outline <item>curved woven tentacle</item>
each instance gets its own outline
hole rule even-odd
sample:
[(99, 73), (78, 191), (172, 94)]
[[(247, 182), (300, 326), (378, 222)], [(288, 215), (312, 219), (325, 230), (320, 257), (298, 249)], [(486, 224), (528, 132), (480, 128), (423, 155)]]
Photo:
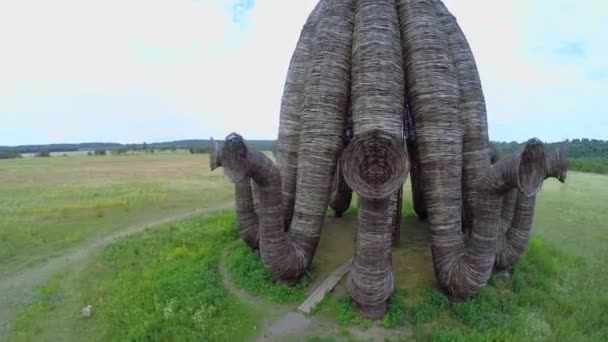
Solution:
[(413, 118), (413, 114), (409, 98), (408, 97), (407, 83), (405, 86), (405, 97), (404, 126), (404, 135), (406, 139), (406, 146), (408, 153), (410, 165), (410, 178), (412, 199), (414, 211), (421, 221), (426, 220), (427, 216), (426, 209), (426, 205), (424, 197), (424, 185), (422, 181), (419, 158), (417, 148), (415, 128), (415, 123)]
[(416, 140), (413, 116), (407, 97), (408, 90), (406, 88), (406, 110), (404, 115), (406, 138), (406, 146), (408, 153), (410, 165), (410, 186), (412, 198), (413, 208), (419, 220), (424, 221), (427, 217), (426, 202), (424, 196), (424, 186), (421, 175), (421, 171), (417, 145)]
[[(257, 184), (260, 198), (259, 233), (260, 254), (266, 268), (276, 279), (289, 283), (296, 281), (309, 265), (316, 249), (324, 216), (328, 205), (332, 178), (335, 171), (337, 157), (343, 146), (342, 135), (344, 128), (344, 119), (348, 106), (348, 91), (350, 87), (350, 61), (352, 38), (353, 12), (352, 0), (324, 1), (326, 5), (319, 15), (310, 50), (316, 52), (310, 57), (299, 123), (300, 134), (297, 158), (297, 189), (293, 219), (288, 234), (284, 229), (283, 215), (289, 212), (289, 207), (282, 211), (281, 172), (264, 154), (248, 149), (242, 138), (236, 134), (232, 134), (227, 138), (223, 151), (225, 173), (235, 182), (250, 176)], [(279, 156), (285, 151), (279, 145)]]
[(215, 141), (211, 136), (210, 140), (209, 151), (209, 164), (211, 171), (215, 170), (217, 168), (222, 166), (221, 149), (217, 141)]
[(278, 157), (278, 141), (275, 141), (272, 145), (271, 154), (272, 152), (273, 157), (275, 160), (276, 161)]
[(252, 192), (252, 181), (249, 177), (234, 183), (235, 194), (236, 219), (240, 238), (250, 247), (255, 250), (258, 249), (259, 243), (259, 219), (255, 209), (254, 196)]
[(252, 195), (254, 212), (255, 212), (256, 216), (260, 216), (260, 201), (259, 190), (257, 184), (252, 180), (250, 180), (250, 183)]
[(396, 8), (394, 0), (357, 0), (355, 10), (355, 23), (352, 60), (352, 90), (351, 97), (354, 139), (344, 151), (343, 165), (346, 181), (359, 196), (358, 224), (356, 254), (348, 281), (349, 292), (363, 315), (373, 319), (381, 318), (386, 312), (388, 299), (393, 290), (393, 276), (391, 270), (391, 244), (392, 226), (390, 216), (392, 212), (390, 198), (401, 187), (405, 174), (405, 151), (403, 143), (404, 83), (400, 37)]
[[(494, 272), (509, 271), (521, 259), (527, 247), (529, 240), (533, 221), (536, 199), (536, 195), (527, 196), (516, 189), (513, 189), (505, 195), (502, 208), (501, 225), (502, 230), (498, 238), (496, 257), (494, 268)], [(567, 172), (568, 162), (564, 148), (559, 148), (554, 151), (546, 154), (545, 169), (544, 178), (554, 177), (561, 182), (565, 182)]]
[(479, 202), (471, 235), (466, 246), (460, 243), (451, 246), (445, 245), (438, 248), (440, 252), (434, 254), (434, 260), (437, 274), (441, 275), (439, 279), (441, 285), (452, 297), (466, 299), (477, 293), (488, 281), (495, 262), (495, 255), (497, 248), (497, 238), (500, 233), (501, 215), (503, 211), (503, 202), (505, 195), (514, 190), (524, 197), (534, 197), (539, 190), (543, 181), (546, 162), (542, 142), (532, 138), (526, 144), (522, 150), (492, 165), (481, 178), (478, 184), (478, 198)]
[(350, 75), (350, 59), (352, 47), (353, 15), (353, 0), (333, 0), (327, 2), (319, 19), (313, 43), (309, 69), (301, 112), (300, 133), (300, 144), (298, 152), (298, 172), (294, 214), (289, 230), (290, 238), (297, 246), (302, 262), (296, 267), (282, 267), (296, 269), (299, 276), (309, 266), (319, 241), (320, 233), (328, 205), (333, 178), (339, 153), (343, 150), (343, 133), (349, 105)]
[(460, 90), (459, 108), (463, 132), (462, 188), (463, 196), (463, 218), (462, 227), (466, 235), (470, 235), (475, 213), (475, 205), (478, 195), (477, 183), (486, 171), (490, 157), (486, 106), (481, 84), (474, 57), (465, 36), (454, 17), (440, 0), (433, 0), (443, 31), (447, 38), (448, 48)]
[(561, 183), (565, 182), (567, 175), (569, 163), (567, 153), (565, 146), (560, 146), (552, 152), (547, 154), (546, 165), (547, 166), (546, 173), (546, 178), (552, 177), (558, 179)]
[[(234, 185), (235, 193), (235, 205), (236, 217), (239, 235), (248, 246), (254, 250), (258, 249), (259, 243), (258, 227), (259, 227), (258, 217), (259, 199), (257, 192), (257, 187), (251, 179), (247, 178), (235, 183)], [(209, 154), (209, 162), (211, 171), (223, 166), (221, 149), (219, 143), (210, 137)]]
[[(224, 158), (224, 173), (234, 182), (238, 184), (251, 178), (257, 185), (260, 198), (259, 221), (259, 227), (258, 231), (260, 244), (260, 254), (265, 265), (272, 274), (279, 279), (287, 281), (293, 281), (298, 278), (290, 273), (289, 266), (282, 267), (284, 263), (291, 264), (300, 261), (300, 255), (284, 229), (282, 211), (281, 184), (281, 175), (279, 170), (267, 156), (260, 152), (249, 149), (241, 136), (235, 133), (227, 135), (222, 151)], [(269, 253), (267, 246), (271, 245), (275, 248)]]
[[(332, 189), (330, 199), (330, 206), (334, 211), (336, 217), (340, 217), (349, 209), (352, 199), (352, 190), (345, 181), (341, 166), (340, 157), (338, 160), (332, 185)], [(353, 131), (352, 117), (351, 113), (347, 113), (345, 120), (345, 126), (343, 138), (344, 146), (347, 146), (352, 139)]]
[(275, 156), (277, 165), (282, 175), (282, 196), (285, 213), (285, 226), (288, 227), (291, 221), (295, 200), (299, 143), (300, 135), (301, 106), (303, 102), (305, 85), (311, 57), (312, 41), (318, 20), (328, 0), (320, 0), (309, 16), (304, 26), (290, 62), (283, 93), (280, 112), (278, 141), (272, 151)]
[(496, 256), (494, 267), (494, 272), (499, 272), (509, 270), (521, 257), (525, 251), (529, 240), (533, 218), (536, 196), (525, 196), (516, 189), (513, 189), (506, 194), (503, 202), (500, 231), (497, 239)]
[[(406, 83), (415, 125), (417, 148), (424, 188), (424, 192), (432, 240), (432, 248), (436, 274), (438, 279), (444, 278), (437, 266), (437, 260), (448, 250), (456, 249), (456, 253), (464, 252), (464, 245), (460, 235), (461, 218), (462, 140), (462, 131), (458, 108), (460, 95), (454, 69), (450, 57), (447, 43), (431, 1), (417, 0), (398, 0), (398, 6), (403, 47)], [(431, 170), (442, 170), (441, 174)]]
[(490, 148), (490, 160), (491, 164), (495, 164), (500, 158), (499, 152), (496, 146), (495, 145), (491, 145)]
[(333, 210), (336, 217), (342, 217), (343, 213), (349, 209), (352, 199), (352, 190), (345, 181), (342, 169), (340, 165), (340, 158), (337, 164), (336, 170), (333, 181), (330, 199), (330, 206)]
[(426, 204), (424, 196), (424, 186), (421, 175), (420, 163), (417, 149), (417, 145), (414, 139), (407, 138), (407, 149), (410, 161), (410, 178), (413, 207), (416, 214), (420, 220), (426, 220), (427, 216)]
[(474, 200), (479, 204), (476, 210), (471, 237), (466, 245), (462, 236), (463, 175), (463, 137), (474, 111), (461, 111), (461, 68), (454, 62), (448, 38), (442, 28), (437, 0), (408, 1), (402, 0), (399, 4), (408, 89), (413, 109), (418, 144), (430, 227), (435, 271), (440, 284), (451, 297), (467, 298), (477, 293), (487, 282), (494, 263), (497, 231), (500, 221), (502, 194), (513, 188), (517, 188), (529, 195), (536, 193), (542, 182), (542, 171), (545, 165), (542, 143), (535, 140), (529, 141), (523, 150), (490, 166), (490, 155), (487, 147), (480, 149), (477, 157), (484, 167), (482, 176), (478, 177), (475, 184), (477, 196)]

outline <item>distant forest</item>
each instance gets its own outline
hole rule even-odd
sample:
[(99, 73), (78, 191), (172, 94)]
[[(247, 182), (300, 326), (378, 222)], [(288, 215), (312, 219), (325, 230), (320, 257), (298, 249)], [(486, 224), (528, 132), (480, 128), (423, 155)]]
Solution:
[[(176, 150), (177, 149), (188, 150), (192, 153), (207, 153), (210, 140), (205, 139), (199, 140), (181, 140), (165, 142), (134, 144), (105, 143), (101, 142), (93, 143), (36, 145), (11, 146), (0, 146), (0, 159), (13, 158), (18, 158), (23, 154), (35, 154), (42, 155), (55, 152), (90, 151), (108, 151), (114, 154), (121, 154), (121, 152), (132, 151)], [(568, 152), (571, 170), (608, 174), (608, 141), (604, 140), (590, 139), (583, 138), (570, 140), (558, 143), (546, 143), (547, 147), (550, 151), (560, 145), (564, 145)], [(502, 157), (515, 151), (522, 146), (522, 143), (514, 142), (493, 142)], [(265, 151), (273, 150), (275, 140), (248, 140), (249, 144), (256, 150)]]
[[(98, 142), (89, 143), (69, 144), (30, 145), (12, 146), (0, 146), (0, 153), (17, 153), (21, 154), (36, 153), (43, 151), (48, 152), (67, 152), (82, 151), (105, 150), (111, 151), (116, 149), (127, 148), (135, 150), (142, 149), (167, 149), (175, 147), (177, 149), (203, 148), (209, 146), (211, 140), (180, 140), (174, 141), (153, 143), (129, 144)], [(249, 140), (250, 145), (257, 150), (271, 150), (274, 143), (272, 140)]]

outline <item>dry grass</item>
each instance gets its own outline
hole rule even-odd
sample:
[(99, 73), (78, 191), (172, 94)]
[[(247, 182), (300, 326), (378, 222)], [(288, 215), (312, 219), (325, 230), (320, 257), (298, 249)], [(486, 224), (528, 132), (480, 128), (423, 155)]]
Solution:
[[(608, 177), (571, 172), (565, 187), (550, 179), (539, 197), (531, 247), (509, 283), (494, 282), (473, 300), (463, 304), (448, 305), (445, 296), (436, 289), (426, 227), (414, 218), (409, 190), (404, 193), (404, 222), (401, 245), (393, 250), (393, 270), (396, 276), (397, 293), (393, 296), (389, 313), (379, 325), (418, 340), (605, 340), (607, 300), (605, 293), (608, 227), (607, 223)], [(220, 336), (242, 339), (260, 334), (259, 318), (267, 314), (266, 309), (249, 307), (226, 293), (219, 281), (217, 267), (219, 252), (236, 238), (233, 215), (226, 213), (192, 220), (156, 231), (148, 231), (107, 248), (100, 257), (86, 262), (85, 272), (66, 270), (42, 288), (36, 300), (19, 314), (12, 336), (14, 340), (77, 340), (85, 335), (88, 340), (134, 339), (203, 336), (210, 340), (221, 340)], [(0, 181), (18, 195), (0, 197), (2, 214), (0, 237), (13, 239), (17, 230), (7, 230), (6, 221), (24, 222), (39, 235), (60, 240), (68, 233), (82, 232), (82, 239), (88, 239), (119, 226), (118, 221), (164, 216), (163, 212), (233, 200), (231, 186), (219, 172), (209, 173), (206, 156), (174, 155), (120, 157), (75, 157), (56, 159), (0, 162)], [(311, 274), (317, 283), (353, 253), (357, 212), (351, 210), (341, 219), (327, 218)], [(361, 319), (351, 310), (343, 282), (313, 316), (332, 327), (331, 332), (319, 326), (296, 339), (339, 340), (333, 327), (341, 325), (364, 325), (353, 329), (373, 335), (381, 328)], [(29, 240), (19, 240), (28, 248), (27, 254), (19, 252), (17, 260), (27, 260), (28, 253), (42, 257), (66, 247), (58, 243), (41, 250)], [(81, 320), (79, 309), (92, 302), (96, 311), (93, 319)], [(136, 204), (128, 211), (121, 207), (111, 209), (108, 203), (129, 198)], [(46, 220), (43, 213), (53, 212), (54, 206), (68, 211), (67, 219), (52, 213)], [(100, 203), (105, 216), (97, 217), (90, 208), (92, 203)], [(211, 317), (204, 326), (196, 318), (200, 308)], [(9, 243), (0, 239), (1, 254)], [(69, 221), (79, 222), (79, 226), (70, 226)], [(35, 190), (41, 183), (44, 193)]]
[(0, 226), (0, 274), (11, 272), (54, 255), (60, 254), (66, 249), (82, 242), (131, 225), (154, 221), (169, 215), (232, 201), (232, 186), (224, 180), (221, 170), (211, 173), (208, 167), (208, 155), (172, 154), (106, 156), (102, 157), (77, 156), (45, 158), (28, 158), (0, 161)]

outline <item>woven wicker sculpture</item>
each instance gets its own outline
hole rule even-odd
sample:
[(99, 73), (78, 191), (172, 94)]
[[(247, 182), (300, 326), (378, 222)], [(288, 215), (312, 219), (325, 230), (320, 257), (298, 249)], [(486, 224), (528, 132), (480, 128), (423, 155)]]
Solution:
[(349, 292), (362, 313), (372, 319), (385, 315), (389, 297), (394, 287), (391, 269), (391, 235), (399, 223), (402, 187), (407, 172), (411, 173), (415, 210), (420, 218), (428, 220), (435, 271), (439, 284), (450, 298), (466, 299), (476, 294), (487, 282), (493, 270), (509, 270), (521, 256), (527, 245), (536, 195), (546, 177), (552, 176), (564, 181), (567, 166), (563, 152), (547, 154), (540, 141), (531, 138), (519, 152), (500, 160), (491, 157), (484, 97), (474, 59), (467, 42), (455, 19), (439, 0), (320, 0), (304, 26), (289, 68), (282, 101), (276, 165), (265, 155), (249, 148), (243, 138), (235, 133), (228, 135), (220, 153), (212, 152), (212, 167), (223, 165), (225, 172), (235, 184), (237, 215), (241, 236), (253, 248), (257, 248), (268, 271), (279, 281), (294, 283), (310, 265), (319, 241), (321, 228), (329, 204), (339, 217), (350, 205), (351, 189), (359, 196), (358, 227), (355, 257), (348, 281)]

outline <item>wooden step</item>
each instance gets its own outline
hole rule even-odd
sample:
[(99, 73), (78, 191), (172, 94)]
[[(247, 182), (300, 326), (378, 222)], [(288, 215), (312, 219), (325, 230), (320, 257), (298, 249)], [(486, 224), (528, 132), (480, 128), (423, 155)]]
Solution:
[(314, 307), (323, 300), (326, 294), (330, 292), (350, 269), (353, 261), (352, 257), (342, 265), (332, 272), (323, 282), (320, 286), (316, 288), (314, 292), (298, 307), (298, 311), (299, 310), (307, 314), (309, 314)]

